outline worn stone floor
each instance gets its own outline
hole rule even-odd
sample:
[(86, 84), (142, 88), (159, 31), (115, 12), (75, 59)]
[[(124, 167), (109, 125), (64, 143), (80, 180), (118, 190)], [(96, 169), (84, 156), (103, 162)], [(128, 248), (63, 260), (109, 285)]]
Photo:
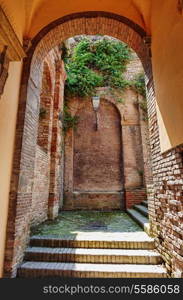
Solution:
[(115, 211), (116, 212), (82, 211), (83, 212), (77, 211), (64, 211), (59, 214), (58, 218), (53, 221), (46, 221), (40, 225), (32, 229), (32, 235), (56, 235), (61, 236), (65, 235), (74, 236), (80, 233), (110, 233), (139, 232), (143, 231), (141, 227), (137, 224), (129, 217), (127, 213), (123, 212), (119, 212)]

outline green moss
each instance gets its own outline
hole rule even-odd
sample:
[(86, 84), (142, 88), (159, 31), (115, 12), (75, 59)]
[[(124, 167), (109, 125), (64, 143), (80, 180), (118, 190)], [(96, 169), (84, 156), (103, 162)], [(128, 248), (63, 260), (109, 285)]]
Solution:
[(143, 231), (126, 213), (122, 212), (101, 212), (97, 211), (93, 212), (89, 211), (80, 212), (76, 212), (62, 212), (56, 220), (52, 221), (47, 221), (40, 225), (32, 229), (32, 234), (45, 235), (64, 235), (75, 236), (79, 232), (91, 232), (95, 231), (110, 232), (126, 232)]

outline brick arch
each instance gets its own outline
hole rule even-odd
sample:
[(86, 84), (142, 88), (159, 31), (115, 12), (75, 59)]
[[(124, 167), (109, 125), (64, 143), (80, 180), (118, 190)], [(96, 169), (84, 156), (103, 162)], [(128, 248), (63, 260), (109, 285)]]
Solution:
[(36, 37), (32, 41), (32, 46), (28, 52), (28, 56), (31, 57), (31, 73), (33, 77), (39, 78), (40, 71), (42, 62), (44, 58), (50, 50), (61, 43), (62, 41), (74, 36), (83, 34), (92, 35), (100, 34), (104, 35), (108, 35), (118, 39), (126, 43), (131, 48), (136, 52), (142, 63), (145, 71), (149, 76), (149, 70), (151, 63), (149, 54), (149, 50), (147, 46), (144, 41), (145, 36), (146, 38), (146, 33), (141, 27), (130, 20), (124, 17), (115, 14), (104, 12), (84, 12), (82, 13), (72, 14), (61, 18), (55, 21), (48, 25), (40, 31)]
[[(34, 171), (38, 127), (39, 115), (39, 108), (43, 66), (44, 60), (54, 47), (59, 45), (61, 41), (78, 34), (99, 34), (110, 35), (119, 39), (128, 44), (137, 54), (141, 60), (147, 76), (151, 79), (151, 61), (149, 55), (149, 50), (144, 42), (145, 32), (141, 27), (126, 18), (106, 12), (87, 12), (70, 15), (55, 21), (47, 26), (32, 40), (32, 45), (27, 52), (27, 56), (24, 60), (17, 119), (14, 154), (10, 189), (6, 244), (5, 255), (4, 276), (11, 277), (16, 276), (17, 267), (22, 260), (29, 238), (31, 218), (32, 193), (33, 189)], [(54, 58), (58, 75), (56, 75), (54, 103), (55, 125), (53, 125), (54, 132), (52, 149), (54, 149), (58, 135), (56, 130), (58, 121), (60, 97), (58, 97), (61, 87), (61, 77), (64, 82), (64, 72), (62, 67), (60, 67), (59, 56), (59, 50)], [(54, 193), (58, 191), (56, 179), (52, 184), (52, 188), (50, 200), (50, 205), (55, 202)], [(53, 163), (54, 170), (50, 171), (57, 173), (56, 167)], [(56, 156), (55, 161), (60, 160)]]

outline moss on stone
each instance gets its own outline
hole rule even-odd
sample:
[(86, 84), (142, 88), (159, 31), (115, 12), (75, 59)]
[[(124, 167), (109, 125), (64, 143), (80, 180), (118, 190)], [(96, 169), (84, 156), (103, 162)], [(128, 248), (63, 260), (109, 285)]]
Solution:
[(79, 211), (66, 212), (66, 211), (59, 214), (58, 218), (53, 221), (47, 221), (40, 225), (32, 229), (32, 234), (43, 235), (65, 235), (74, 236), (80, 232), (95, 232), (93, 231), (102, 232), (128, 232), (143, 231), (125, 212), (114, 212), (84, 211), (81, 212)]

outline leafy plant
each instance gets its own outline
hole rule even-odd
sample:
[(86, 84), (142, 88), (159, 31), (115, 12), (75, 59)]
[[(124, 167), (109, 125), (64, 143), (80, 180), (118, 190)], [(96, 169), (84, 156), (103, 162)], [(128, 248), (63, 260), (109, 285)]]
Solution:
[[(139, 105), (143, 112), (143, 120), (146, 121), (148, 120), (147, 110), (147, 106), (146, 91), (145, 82), (144, 73), (139, 73), (135, 78), (135, 79), (130, 82), (130, 86), (137, 94), (137, 104)], [(143, 98), (139, 99), (138, 95), (141, 95), (142, 97)]]
[(124, 79), (123, 74), (126, 69), (126, 65), (130, 58), (130, 50), (127, 45), (121, 42), (112, 40), (103, 39), (93, 42), (90, 40), (85, 38), (78, 42), (78, 43), (70, 53), (64, 50), (65, 55), (64, 59), (66, 68), (67, 76), (66, 84), (65, 89), (65, 97), (72, 97), (76, 96), (83, 97), (94, 95), (97, 87), (108, 86), (117, 89), (123, 90), (130, 84)]
[(146, 99), (146, 95), (145, 80), (144, 73), (141, 73), (137, 75), (134, 80), (131, 81), (130, 85), (135, 92), (139, 94), (145, 99)]
[(66, 106), (64, 106), (64, 115), (63, 126), (63, 130), (65, 133), (68, 129), (72, 128), (75, 129), (78, 123), (79, 119), (79, 117), (77, 116), (72, 116), (70, 112), (69, 113), (69, 108)]

